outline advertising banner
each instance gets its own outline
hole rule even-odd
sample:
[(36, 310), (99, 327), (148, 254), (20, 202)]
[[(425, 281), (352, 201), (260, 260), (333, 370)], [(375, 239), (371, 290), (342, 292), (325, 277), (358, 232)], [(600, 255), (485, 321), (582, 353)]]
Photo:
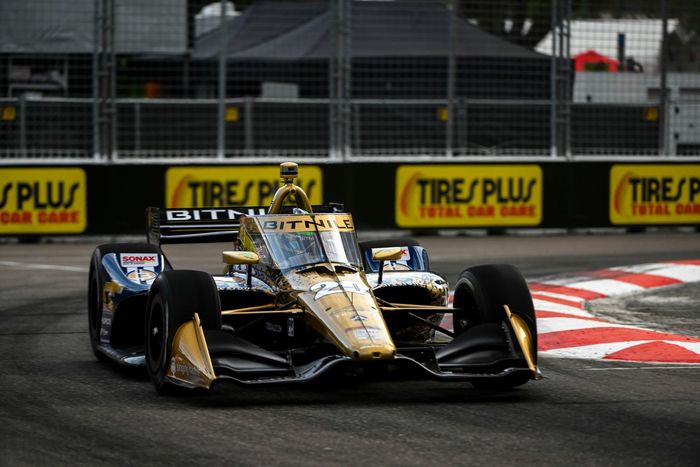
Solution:
[[(252, 206), (262, 206), (270, 204), (274, 194), (281, 185), (278, 165), (272, 166), (197, 167), (172, 167), (166, 171), (166, 208), (193, 207)], [(299, 169), (299, 178), (294, 182), (305, 190), (312, 204), (323, 204), (322, 170), (317, 166), (302, 165)]]
[(538, 165), (403, 165), (396, 170), (396, 182), (395, 221), (399, 227), (490, 227), (513, 226), (538, 226), (542, 220), (542, 171)]
[(0, 234), (33, 234), (80, 233), (84, 231), (87, 225), (86, 184), (86, 177), (83, 169), (75, 168), (58, 169), (50, 168), (1, 168), (0, 173)]
[(700, 165), (650, 165), (614, 165), (610, 172), (610, 181), (609, 214), (611, 223), (617, 225), (642, 224), (700, 224)]

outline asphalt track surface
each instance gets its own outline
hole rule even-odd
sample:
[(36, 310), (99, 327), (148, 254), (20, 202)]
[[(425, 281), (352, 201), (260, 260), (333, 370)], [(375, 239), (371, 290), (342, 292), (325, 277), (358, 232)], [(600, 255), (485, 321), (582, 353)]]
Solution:
[[(468, 384), (425, 381), (359, 383), (351, 380), (335, 384), (258, 388), (221, 385), (210, 396), (159, 397), (143, 373), (126, 371), (96, 362), (88, 343), (86, 308), (87, 266), (94, 244), (0, 244), (0, 465), (110, 464), (361, 465), (698, 465), (700, 457), (700, 365), (651, 365), (566, 359), (542, 358), (539, 365), (547, 378), (507, 392), (477, 391)], [(520, 267), (528, 279), (605, 267), (675, 259), (697, 259), (700, 255), (700, 234), (659, 234), (541, 237), (424, 238), (420, 241), (432, 251), (432, 268), (452, 281), (466, 265), (488, 262), (511, 262)], [(691, 299), (669, 320), (663, 298), (637, 302), (635, 310), (643, 313), (644, 325), (700, 337), (698, 289), (688, 286), (682, 290)], [(176, 267), (199, 267), (217, 273), (220, 245), (165, 247)]]

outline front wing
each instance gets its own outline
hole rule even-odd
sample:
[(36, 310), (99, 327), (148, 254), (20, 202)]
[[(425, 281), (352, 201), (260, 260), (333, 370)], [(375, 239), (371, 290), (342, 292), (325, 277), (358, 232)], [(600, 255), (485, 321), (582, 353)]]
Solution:
[[(166, 375), (172, 383), (191, 388), (201, 387), (210, 389), (214, 383), (226, 381), (247, 385), (302, 383), (311, 381), (333, 371), (360, 371), (379, 362), (358, 361), (340, 353), (322, 356), (304, 365), (295, 365), (290, 355), (281, 355), (264, 349), (226, 330), (202, 330), (196, 313), (192, 320), (182, 325), (175, 336), (170, 367)], [(535, 364), (536, 356), (532, 347), (532, 339), (525, 325), (507, 309), (507, 319), (500, 323), (477, 325), (464, 331), (448, 343), (403, 346), (397, 345), (397, 354), (393, 359), (379, 361), (389, 368), (409, 374), (446, 381), (470, 381), (505, 377), (517, 373), (528, 373), (532, 379), (538, 379), (540, 374)], [(402, 312), (452, 312), (455, 310), (442, 307), (422, 307), (414, 309), (403, 307)], [(449, 330), (443, 329), (445, 333), (451, 334)]]

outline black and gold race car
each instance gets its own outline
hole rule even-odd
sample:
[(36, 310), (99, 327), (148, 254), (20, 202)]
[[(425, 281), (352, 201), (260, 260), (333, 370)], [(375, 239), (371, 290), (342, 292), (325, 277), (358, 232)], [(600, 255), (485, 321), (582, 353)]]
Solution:
[[(448, 283), (440, 276), (429, 271), (428, 254), (416, 241), (402, 240), (358, 243), (352, 218), (340, 205), (312, 206), (303, 190), (294, 184), (298, 165), (284, 162), (281, 167), (282, 184), (269, 207), (173, 209), (148, 208), (148, 243), (100, 245), (95, 251), (90, 265), (88, 311), (91, 346), (99, 359), (109, 358), (125, 366), (145, 366), (158, 392), (211, 387), (224, 380), (250, 385), (306, 382), (324, 375), (422, 375), (444, 381), (467, 381), (480, 388), (508, 388), (538, 378), (536, 317), (529, 291), (519, 271), (511, 265), (485, 265), (465, 269), (455, 287), (453, 307), (448, 306)], [(232, 248), (222, 253), (224, 269), (220, 276), (193, 270), (174, 270), (160, 248), (164, 243), (195, 243), (206, 241), (231, 242)]]

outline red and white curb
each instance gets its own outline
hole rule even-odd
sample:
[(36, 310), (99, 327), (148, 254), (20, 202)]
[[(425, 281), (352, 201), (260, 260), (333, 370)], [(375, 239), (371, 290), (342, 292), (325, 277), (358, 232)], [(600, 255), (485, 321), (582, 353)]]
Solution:
[(585, 309), (586, 302), (604, 298), (636, 293), (646, 290), (680, 283), (700, 281), (700, 260), (691, 260), (618, 267), (594, 271), (579, 276), (529, 284), (538, 320), (538, 349), (540, 355), (567, 358), (615, 360), (651, 363), (700, 363), (700, 338), (656, 331), (613, 323), (595, 317)]
[(577, 276), (531, 283), (529, 284), (538, 321), (538, 355), (553, 357), (659, 363), (700, 364), (700, 338), (686, 336), (613, 323), (594, 316), (585, 309), (586, 303), (598, 299), (623, 295), (675, 284), (700, 281), (700, 260), (691, 260), (646, 264), (597, 270)]

